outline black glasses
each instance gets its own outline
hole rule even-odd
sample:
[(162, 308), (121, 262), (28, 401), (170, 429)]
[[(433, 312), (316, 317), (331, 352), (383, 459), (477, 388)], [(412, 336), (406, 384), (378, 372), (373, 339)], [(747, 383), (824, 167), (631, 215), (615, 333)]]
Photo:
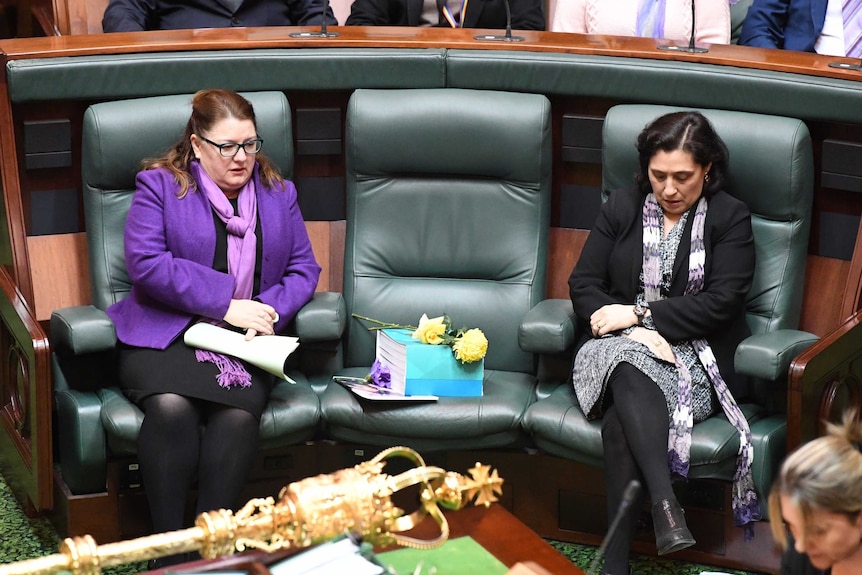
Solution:
[(243, 143), (235, 143), (231, 142), (219, 144), (205, 137), (198, 135), (201, 139), (217, 148), (222, 157), (233, 158), (238, 154), (241, 148), (248, 155), (258, 154), (262, 147), (263, 139), (259, 138), (252, 139)]

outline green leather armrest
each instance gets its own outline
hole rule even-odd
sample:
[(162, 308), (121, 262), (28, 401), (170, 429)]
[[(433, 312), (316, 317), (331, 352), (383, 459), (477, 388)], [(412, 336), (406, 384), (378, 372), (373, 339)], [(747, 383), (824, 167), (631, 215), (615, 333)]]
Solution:
[(763, 519), (768, 519), (768, 509), (767, 500), (771, 486), (771, 482), (777, 475), (780, 465), (786, 454), (787, 425), (785, 416), (777, 414), (762, 418), (751, 424), (752, 443), (755, 455), (752, 468), (754, 482), (758, 492), (760, 509)]
[(341, 293), (331, 292), (317, 292), (309, 302), (297, 312), (295, 323), (297, 335), (301, 342), (305, 343), (336, 340), (340, 339), (345, 329), (347, 321), (347, 314), (345, 302)]
[(117, 341), (115, 329), (111, 320), (104, 311), (93, 306), (89, 305), (63, 308), (54, 311), (51, 316), (50, 323), (52, 344), (58, 353), (69, 355), (78, 355), (108, 351), (114, 349)]
[(60, 468), (65, 482), (73, 494), (83, 494), (103, 492), (106, 488), (106, 441), (101, 416), (102, 403), (95, 393), (72, 390), (63, 390), (54, 394), (57, 410), (58, 428), (62, 430), (58, 435)]
[(544, 354), (564, 352), (574, 344), (576, 319), (570, 299), (550, 299), (542, 301), (526, 313), (519, 326), (518, 339), (521, 349), (527, 352)]
[(737, 372), (770, 381), (781, 381), (786, 377), (791, 361), (800, 353), (819, 339), (816, 335), (798, 330), (784, 329), (766, 333), (753, 335), (743, 340), (737, 348), (735, 355), (735, 368)]

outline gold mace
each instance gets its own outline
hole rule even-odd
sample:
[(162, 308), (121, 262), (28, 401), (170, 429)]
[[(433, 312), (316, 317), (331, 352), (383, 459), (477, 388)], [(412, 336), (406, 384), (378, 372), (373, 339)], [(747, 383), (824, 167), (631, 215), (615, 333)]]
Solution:
[[(307, 547), (349, 533), (357, 534), (373, 545), (398, 545), (423, 549), (441, 546), (449, 537), (448, 523), (440, 508), (459, 509), (475, 499), (475, 504), (488, 506), (498, 500), (503, 480), (496, 471), (479, 463), (469, 470), (469, 477), (426, 464), (418, 452), (406, 447), (393, 447), (383, 451), (369, 461), (329, 474), (303, 479), (281, 489), (276, 502), (272, 497), (250, 500), (236, 513), (223, 509), (199, 514), (192, 528), (101, 545), (88, 535), (64, 539), (57, 554), (0, 566), (0, 575), (23, 575), (69, 571), (76, 575), (100, 575), (102, 568), (198, 550), (203, 558), (212, 559), (251, 549), (259, 549), (270, 552), (281, 549)], [(407, 515), (392, 503), (391, 496), (396, 492), (413, 485), (420, 485), (419, 508)], [(432, 540), (421, 540), (399, 534), (414, 528), (429, 514), (439, 526), (440, 534)], [(386, 461), (395, 457), (406, 458), (416, 466), (395, 476), (383, 473)]]

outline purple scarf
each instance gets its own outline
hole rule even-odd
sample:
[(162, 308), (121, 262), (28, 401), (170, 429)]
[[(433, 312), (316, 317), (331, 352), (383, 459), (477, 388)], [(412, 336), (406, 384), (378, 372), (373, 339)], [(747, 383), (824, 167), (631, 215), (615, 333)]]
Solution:
[[(198, 161), (193, 161), (189, 167), (198, 187), (206, 196), (219, 219), (226, 224), (228, 236), (227, 243), (228, 273), (236, 278), (234, 294), (234, 299), (248, 299), (252, 297), (257, 240), (255, 232), (257, 217), (256, 193), (253, 178), (248, 181), (238, 193), (238, 214), (234, 214), (233, 206), (222, 191), (209, 176)], [(251, 377), (239, 359), (206, 350), (196, 349), (197, 362), (213, 362), (220, 370), (217, 380), (220, 386), (227, 388), (237, 385), (247, 387), (251, 385)]]
[[(753, 449), (749, 425), (729, 390), (718, 369), (713, 352), (705, 339), (696, 339), (691, 342), (712, 383), (725, 415), (740, 435), (740, 445), (733, 482), (732, 504), (735, 525), (745, 527), (745, 539), (749, 540), (753, 535), (752, 522), (761, 518), (752, 476)], [(671, 417), (668, 454), (671, 473), (686, 478), (689, 470), (691, 437), (693, 419), (691, 408), (691, 376), (687, 367), (675, 357), (678, 373), (678, 403)], [(645, 201), (643, 209), (643, 265), (645, 296), (647, 302), (660, 300), (661, 261), (660, 246), (662, 235), (662, 213), (653, 193), (649, 193)], [(688, 278), (685, 295), (693, 295), (701, 292), (704, 286), (704, 265), (705, 261), (704, 226), (708, 205), (708, 200), (702, 196), (697, 205), (692, 226)]]

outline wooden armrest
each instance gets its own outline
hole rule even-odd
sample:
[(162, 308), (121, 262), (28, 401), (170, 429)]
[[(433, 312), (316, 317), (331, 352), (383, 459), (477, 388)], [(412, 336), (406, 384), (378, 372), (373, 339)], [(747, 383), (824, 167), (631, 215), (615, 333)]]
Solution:
[(9, 376), (0, 380), (3, 388), (0, 392), (0, 431), (15, 448), (14, 452), (7, 454), (7, 468), (12, 470), (8, 477), (17, 479), (37, 509), (49, 509), (52, 505), (52, 392), (50, 382), (50, 352), (48, 339), (32, 310), (5, 269), (0, 267), (0, 291), (4, 295), (0, 300), (0, 342), (4, 348), (0, 350), (3, 373)]
[(788, 427), (787, 442), (788, 452), (804, 442), (823, 434), (825, 421), (839, 421), (843, 409), (849, 406), (862, 407), (862, 311), (857, 311), (842, 324), (799, 355), (791, 363), (788, 375)]

